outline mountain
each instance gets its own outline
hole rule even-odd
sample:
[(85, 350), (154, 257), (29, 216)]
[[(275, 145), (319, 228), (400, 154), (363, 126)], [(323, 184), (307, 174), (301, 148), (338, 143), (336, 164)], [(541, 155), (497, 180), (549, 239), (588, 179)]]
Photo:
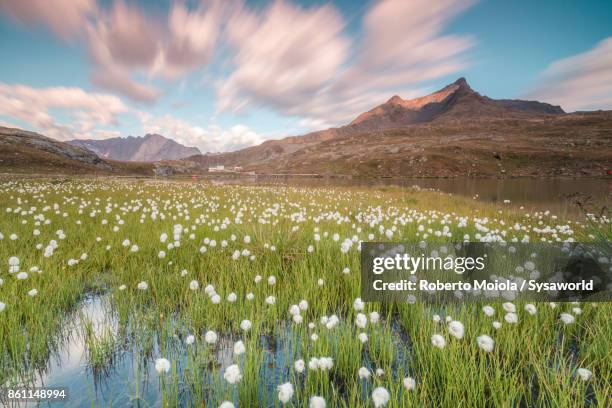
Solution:
[(103, 159), (87, 149), (58, 141), (44, 136), (37, 133), (14, 128), (0, 127), (0, 172), (10, 173), (51, 174), (81, 175), (85, 174), (108, 175), (116, 174), (153, 175), (155, 170), (151, 164), (135, 163), (126, 163)]
[(536, 101), (493, 99), (482, 95), (472, 89), (463, 77), (428, 96), (407, 100), (395, 95), (384, 103), (358, 116), (345, 126), (270, 141), (234, 152), (212, 155), (197, 155), (184, 159), (197, 163), (204, 169), (211, 165), (241, 166), (246, 170), (260, 173), (291, 174), (325, 174), (374, 177), (443, 177), (466, 176), (496, 177), (519, 176), (598, 176), (605, 175), (612, 161), (612, 112), (607, 111), (566, 114), (560, 107)]
[(402, 127), (415, 124), (434, 121), (470, 120), (474, 118), (481, 119), (485, 117), (504, 118), (525, 118), (536, 115), (555, 115), (565, 113), (560, 107), (536, 101), (510, 100), (496, 100), (481, 95), (473, 90), (464, 78), (459, 78), (457, 81), (427, 96), (406, 100), (396, 95), (383, 104), (378, 106), (371, 110), (360, 115), (349, 124), (350, 129), (358, 131), (379, 130)]
[(124, 138), (119, 137), (101, 140), (73, 140), (69, 142), (70, 144), (88, 149), (103, 158), (125, 161), (133, 161), (150, 162), (162, 160), (176, 160), (195, 155), (200, 153), (199, 149), (192, 147), (186, 147), (170, 139), (158, 134), (148, 134), (143, 137), (135, 137), (131, 136)]

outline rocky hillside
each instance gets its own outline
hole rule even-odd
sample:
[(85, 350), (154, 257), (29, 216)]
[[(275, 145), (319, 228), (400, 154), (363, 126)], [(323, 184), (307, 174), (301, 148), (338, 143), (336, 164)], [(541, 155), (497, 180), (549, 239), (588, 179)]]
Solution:
[(0, 172), (13, 173), (62, 174), (130, 174), (153, 175), (153, 169), (150, 164), (134, 163), (124, 163), (102, 159), (92, 152), (84, 148), (57, 141), (36, 133), (13, 128), (0, 127)]
[(95, 153), (102, 158), (127, 161), (152, 162), (162, 160), (175, 160), (180, 159), (194, 155), (200, 154), (199, 148), (191, 147), (187, 147), (180, 144), (173, 140), (158, 134), (148, 134), (143, 137), (135, 137), (131, 136), (124, 138), (115, 138), (100, 140), (73, 140), (67, 143), (77, 146), (85, 148)]
[(410, 177), (421, 176), (444, 177), (467, 176), (497, 177), (518, 176), (601, 176), (606, 174), (612, 162), (612, 112), (575, 113), (567, 114), (560, 107), (535, 101), (511, 100), (497, 100), (481, 95), (470, 87), (463, 77), (433, 94), (410, 100), (405, 100), (397, 96), (359, 116), (346, 126), (268, 142), (235, 152), (215, 155), (198, 155), (186, 159), (199, 163), (203, 169), (211, 164), (224, 164), (262, 173), (305, 174), (327, 174), (375, 177)]

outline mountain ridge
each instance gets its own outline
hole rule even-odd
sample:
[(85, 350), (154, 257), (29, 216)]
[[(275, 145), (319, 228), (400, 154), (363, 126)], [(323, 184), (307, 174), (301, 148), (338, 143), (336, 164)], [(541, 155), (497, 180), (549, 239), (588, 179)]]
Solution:
[(69, 141), (69, 144), (85, 148), (95, 153), (100, 157), (117, 160), (126, 161), (152, 162), (162, 160), (176, 160), (202, 153), (195, 147), (188, 147), (181, 144), (172, 139), (156, 133), (149, 133), (144, 136), (136, 136), (120, 137), (100, 140), (86, 139), (77, 139)]
[(240, 166), (246, 170), (261, 173), (290, 174), (340, 174), (353, 176), (400, 177), (426, 176), (431, 177), (480, 176), (484, 177), (533, 176), (540, 173), (550, 176), (592, 176), (606, 174), (607, 162), (612, 162), (609, 131), (612, 127), (612, 111), (589, 113), (565, 113), (561, 107), (541, 102), (507, 99), (492, 99), (473, 90), (463, 77), (431, 94), (408, 100), (395, 95), (385, 102), (359, 115), (347, 125), (264, 142), (258, 145), (232, 152), (210, 155), (198, 155), (183, 159), (198, 163), (203, 169), (212, 165)]

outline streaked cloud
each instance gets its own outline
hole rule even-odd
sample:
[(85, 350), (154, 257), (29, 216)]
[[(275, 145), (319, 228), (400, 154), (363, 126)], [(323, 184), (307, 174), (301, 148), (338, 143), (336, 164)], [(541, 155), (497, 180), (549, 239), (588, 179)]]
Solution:
[(221, 80), (218, 91), (220, 109), (240, 110), (251, 104), (266, 104), (284, 109), (300, 104), (304, 100), (321, 91), (335, 76), (348, 55), (350, 43), (349, 39), (342, 32), (345, 24), (341, 15), (333, 6), (328, 5), (306, 9), (291, 3), (282, 1), (275, 1), (261, 13), (255, 13), (243, 7), (233, 14), (228, 21), (227, 38), (233, 53), (232, 61), (234, 68), (228, 77)]
[[(32, 128), (58, 140), (68, 140), (76, 138), (95, 138), (104, 137), (104, 131), (98, 129), (102, 126), (118, 125), (118, 114), (129, 111), (125, 104), (116, 96), (108, 94), (88, 92), (79, 88), (58, 87), (36, 88), (23, 85), (11, 85), (0, 83), (0, 114), (28, 123)], [(51, 115), (51, 110), (62, 110), (67, 112), (71, 119), (69, 124), (60, 123)]]
[(608, 37), (586, 52), (571, 56), (554, 62), (544, 71), (537, 87), (528, 93), (527, 97), (538, 99), (561, 106), (567, 111), (599, 109), (612, 109), (612, 37)]
[(357, 114), (385, 100), (394, 93), (402, 92), (406, 97), (421, 88), (420, 83), (460, 71), (468, 64), (464, 53), (473, 46), (474, 40), (470, 36), (444, 35), (444, 30), (450, 21), (472, 5), (474, 1), (455, 0), (427, 1), (383, 0), (375, 3), (366, 11), (362, 24), (362, 35), (352, 42), (344, 33), (345, 22), (332, 5), (305, 9), (280, 1), (275, 2), (262, 13), (256, 14), (243, 9), (232, 17), (228, 26), (230, 41), (236, 50), (234, 71), (218, 86), (219, 105), (221, 109), (242, 109), (247, 106), (262, 104), (278, 110), (285, 114), (303, 118), (304, 123), (342, 124), (352, 119)]
[(47, 27), (62, 39), (67, 40), (73, 38), (82, 31), (88, 18), (96, 13), (97, 9), (96, 0), (0, 0), (0, 11), (9, 15), (24, 24), (35, 26), (42, 24)]

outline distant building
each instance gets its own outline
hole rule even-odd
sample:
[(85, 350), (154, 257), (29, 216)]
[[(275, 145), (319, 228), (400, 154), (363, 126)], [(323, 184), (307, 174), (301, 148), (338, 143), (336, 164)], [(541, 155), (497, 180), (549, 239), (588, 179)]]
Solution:
[(233, 169), (234, 172), (241, 172), (243, 171), (243, 167), (239, 166), (234, 166)]
[(226, 171), (224, 165), (215, 165), (217, 166), (209, 167), (208, 171), (212, 173), (217, 172), (224, 172)]

